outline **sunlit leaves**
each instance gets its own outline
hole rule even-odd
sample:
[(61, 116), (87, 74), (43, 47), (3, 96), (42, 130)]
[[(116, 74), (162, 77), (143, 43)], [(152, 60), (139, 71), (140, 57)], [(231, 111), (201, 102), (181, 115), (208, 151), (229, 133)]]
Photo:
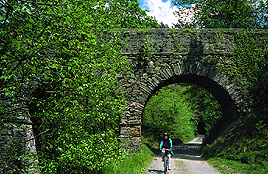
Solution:
[[(1, 67), (0, 76), (1, 92), (13, 102), (22, 98), (21, 89), (27, 88), (32, 94), (25, 99), (28, 103), (31, 118), (34, 122), (34, 129), (38, 132), (50, 131), (40, 135), (38, 139), (38, 151), (40, 166), (45, 173), (61, 173), (80, 172), (89, 173), (93, 170), (98, 170), (119, 153), (118, 136), (119, 120), (123, 98), (119, 92), (115, 93), (118, 83), (115, 77), (118, 72), (128, 69), (128, 61), (120, 54), (121, 44), (118, 34), (113, 28), (134, 27), (157, 27), (158, 25), (152, 18), (147, 16), (145, 12), (139, 8), (137, 1), (120, 1), (94, 0), (88, 1), (64, 0), (52, 1), (48, 0), (36, 1), (21, 1), (1, 1), (1, 14), (0, 46), (2, 53), (0, 60)], [(12, 116), (6, 112), (0, 114), (6, 118)], [(8, 107), (2, 101), (0, 108)], [(30, 87), (37, 82), (38, 86)]]
[(173, 3), (177, 5), (184, 5), (188, 4), (187, 7), (192, 4), (196, 4), (192, 7), (191, 6), (192, 13), (187, 15), (185, 10), (179, 9), (178, 14), (180, 16), (186, 15), (192, 19), (188, 23), (184, 23), (184, 21), (178, 21), (178, 24), (176, 24), (176, 27), (213, 28), (266, 28), (267, 22), (267, 2), (254, 0), (250, 1), (245, 0), (225, 1), (221, 1), (209, 0), (205, 1), (199, 0), (174, 0)]
[(172, 138), (178, 141), (185, 142), (191, 140), (195, 135), (197, 131), (196, 128), (195, 115), (189, 104), (190, 103), (185, 102), (186, 97), (182, 95), (186, 88), (179, 85), (173, 85), (166, 87), (162, 88), (159, 92), (150, 99), (146, 106), (143, 116), (143, 120), (144, 134), (149, 135), (154, 131), (154, 136), (158, 137), (162, 136), (163, 132), (169, 132)]

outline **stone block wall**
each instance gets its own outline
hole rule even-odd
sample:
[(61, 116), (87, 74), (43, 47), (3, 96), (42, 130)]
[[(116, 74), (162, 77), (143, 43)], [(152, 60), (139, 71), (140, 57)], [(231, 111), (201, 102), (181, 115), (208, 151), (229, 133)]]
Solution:
[(220, 128), (217, 134), (223, 132), (232, 122), (238, 118), (239, 114), (239, 106), (244, 97), (244, 91), (243, 87), (236, 86), (230, 81), (228, 77), (218, 72), (217, 67), (221, 65), (216, 62), (211, 61), (211, 57), (230, 57), (235, 56), (235, 47), (236, 47), (234, 30), (220, 30), (222, 29), (206, 30), (154, 29), (120, 29), (122, 40), (126, 40), (126, 44), (123, 48), (123, 54), (127, 56), (130, 63), (132, 71), (125, 74), (120, 74), (118, 80), (122, 81), (121, 90), (125, 91), (125, 95), (128, 101), (127, 110), (121, 120), (121, 140), (131, 152), (140, 149), (142, 132), (141, 127), (142, 122), (141, 118), (145, 106), (150, 97), (158, 90), (162, 87), (169, 84), (180, 82), (194, 83), (210, 91), (219, 101), (223, 109), (223, 118), (217, 126)]
[(27, 104), (27, 100), (34, 90), (38, 85), (37, 81), (32, 81), (31, 85), (24, 86), (24, 88), (20, 89), (21, 93), (16, 96), (12, 96), (18, 100), (12, 100), (9, 95), (4, 97), (3, 98), (4, 94), (2, 94), (1, 102), (5, 105), (4, 112), (2, 112), (6, 114), (3, 122), (0, 139), (0, 173), (14, 173), (16, 168), (28, 170), (34, 173), (40, 173), (36, 169), (37, 159), (33, 156), (36, 155), (36, 148), (34, 136), (32, 127), (32, 123), (29, 116), (29, 110)]

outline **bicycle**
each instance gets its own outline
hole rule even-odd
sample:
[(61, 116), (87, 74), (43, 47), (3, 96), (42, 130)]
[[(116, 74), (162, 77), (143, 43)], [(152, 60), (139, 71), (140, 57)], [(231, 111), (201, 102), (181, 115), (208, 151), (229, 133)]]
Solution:
[(164, 159), (163, 157), (164, 163), (164, 174), (166, 174), (168, 169), (169, 163), (169, 159), (168, 154), (170, 153), (170, 149), (164, 148), (163, 147), (162, 151), (164, 154)]

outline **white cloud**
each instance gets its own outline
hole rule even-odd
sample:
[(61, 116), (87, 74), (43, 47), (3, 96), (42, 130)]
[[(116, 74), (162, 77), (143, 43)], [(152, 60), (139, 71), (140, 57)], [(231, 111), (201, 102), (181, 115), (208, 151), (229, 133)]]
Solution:
[(170, 27), (172, 26), (172, 23), (177, 23), (178, 19), (173, 13), (178, 9), (177, 7), (172, 5), (171, 0), (166, 0), (168, 1), (164, 2), (161, 0), (144, 0), (142, 6), (143, 7), (149, 10), (150, 11), (146, 13), (149, 15), (155, 17), (155, 18), (159, 23), (162, 22)]

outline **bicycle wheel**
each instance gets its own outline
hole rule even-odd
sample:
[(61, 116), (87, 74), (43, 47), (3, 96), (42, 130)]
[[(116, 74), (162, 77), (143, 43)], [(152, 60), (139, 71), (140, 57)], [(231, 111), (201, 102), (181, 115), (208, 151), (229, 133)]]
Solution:
[(168, 173), (167, 172), (168, 158), (166, 157), (164, 157), (164, 174)]

